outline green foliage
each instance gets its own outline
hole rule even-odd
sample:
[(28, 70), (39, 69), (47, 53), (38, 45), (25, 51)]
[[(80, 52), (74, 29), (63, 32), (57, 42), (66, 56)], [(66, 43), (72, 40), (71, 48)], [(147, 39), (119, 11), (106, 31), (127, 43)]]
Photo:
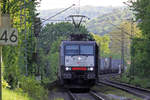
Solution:
[(131, 48), (131, 52), (132, 56), (131, 54), (132, 59), (130, 60), (132, 60), (131, 65), (131, 73), (133, 76), (136, 72), (136, 76), (141, 77), (145, 77), (149, 78), (150, 76), (150, 66), (149, 68), (150, 62), (149, 63), (150, 56), (149, 58), (150, 52), (149, 46), (150, 44), (149, 40), (150, 38), (150, 19), (149, 21), (150, 17), (150, 5), (149, 0), (142, 0), (132, 1), (132, 0), (128, 3), (130, 3), (133, 5), (131, 6), (132, 10), (136, 13), (134, 13), (137, 21), (139, 21), (138, 25), (141, 31), (142, 31), (142, 35), (139, 37), (137, 37), (133, 38), (132, 46)]
[(132, 64), (131, 68), (133, 66), (135, 67), (134, 72), (138, 74), (135, 75), (142, 77), (147, 76), (145, 77), (150, 77), (150, 66), (149, 68), (150, 62), (149, 63), (150, 55), (149, 57), (150, 53), (150, 48), (146, 46), (149, 46), (150, 44), (150, 42), (148, 40), (136, 38), (133, 40), (132, 46), (132, 50), (131, 52), (133, 60), (132, 58)]
[[(2, 89), (3, 92), (2, 92), (2, 100), (35, 100), (29, 97), (27, 94), (20, 91), (18, 92), (18, 91), (12, 91), (12, 90), (6, 89), (4, 88)], [(35, 99), (36, 100), (36, 99)]]
[(149, 29), (150, 25), (150, 19), (149, 21), (150, 17), (150, 14), (149, 16), (150, 12), (150, 5), (149, 0), (138, 0), (135, 2), (130, 2), (132, 3), (132, 7), (133, 11), (135, 11), (136, 20), (140, 20), (139, 26), (142, 31), (143, 35), (147, 37), (145, 38), (148, 38), (149, 40), (150, 36), (150, 27)]
[(56, 52), (59, 52), (59, 48), (62, 40), (66, 40), (66, 37), (62, 37), (60, 36), (57, 40), (52, 43), (51, 47), (50, 54), (52, 54)]
[(36, 100), (44, 100), (42, 99), (46, 100), (47, 98), (48, 91), (47, 91), (42, 87), (38, 81), (36, 81), (34, 77), (25, 77), (23, 76), (20, 81), (20, 88), (23, 89), (24, 92), (28, 93), (28, 95)]
[[(4, 14), (10, 14), (11, 19), (13, 23), (11, 23), (13, 27), (17, 29), (19, 37), (18, 44), (17, 46), (5, 46), (3, 49), (3, 60), (5, 68), (3, 73), (4, 77), (4, 79), (8, 82), (12, 89), (17, 88), (20, 82), (21, 89), (36, 100), (41, 100), (46, 99), (46, 95), (47, 95), (46, 91), (41, 85), (41, 84), (36, 81), (35, 78), (29, 76), (35, 75), (35, 67), (37, 67), (34, 61), (33, 60), (33, 52), (35, 51), (36, 43), (36, 39), (33, 35), (33, 31), (32, 26), (34, 23), (34, 19), (36, 15), (37, 17), (36, 10), (36, 5), (38, 5), (38, 0), (26, 0), (26, 4), (24, 6), (24, 1), (18, 0), (3, 0), (1, 6), (3, 15)], [(22, 76), (26, 74), (27, 76), (26, 72), (25, 67), (27, 63), (28, 69), (28, 77)], [(26, 30), (25, 28), (25, 24), (23, 23), (26, 23)], [(22, 11), (20, 11), (20, 8), (22, 8)], [(5, 81), (5, 85), (7, 85), (6, 83)], [(26, 15), (26, 19), (25, 17)]]
[(150, 79), (145, 77), (146, 78), (135, 76), (134, 75), (134, 79), (130, 79), (130, 77), (128, 77), (125, 75), (124, 74), (120, 81), (124, 83), (130, 84), (133, 85), (144, 88), (146, 88), (150, 89), (150, 82), (149, 84)]
[(57, 76), (56, 78), (57, 74), (57, 73), (59, 65), (59, 49), (61, 42), (61, 41), (65, 39), (64, 37), (59, 37), (56, 41), (52, 43), (52, 47), (50, 52), (48, 58), (50, 62), (51, 72), (52, 73), (50, 77), (51, 77), (53, 81), (56, 80)]
[[(9, 47), (11, 46), (3, 48), (3, 59), (5, 68), (4, 71), (4, 79), (6, 79), (6, 80), (9, 84), (10, 86), (11, 84), (11, 88), (14, 88), (17, 84), (17, 79), (18, 79), (20, 74), (20, 70), (18, 64), (18, 56), (17, 58), (18, 53), (16, 51), (17, 51), (18, 51), (16, 47)], [(15, 52), (14, 50), (16, 50)]]
[[(21, 13), (20, 8), (24, 8), (24, 1), (18, 0), (3, 0), (1, 4), (2, 12), (2, 14), (9, 14), (12, 22), (12, 26), (18, 30), (19, 39), (18, 41), (18, 45), (16, 46), (5, 46), (2, 51), (3, 51), (3, 59), (5, 68), (4, 71), (4, 79), (8, 82), (11, 87), (11, 88), (15, 88), (17, 85), (19, 78), (21, 74), (25, 74), (25, 51), (24, 51), (26, 48), (27, 56), (27, 65), (29, 66), (29, 70), (28, 71), (31, 76), (33, 63), (31, 61), (32, 51), (34, 50), (35, 44), (35, 39), (32, 34), (33, 34), (32, 29), (32, 25), (34, 21), (34, 17), (36, 16), (35, 10), (36, 12), (36, 6), (38, 2), (37, 0), (32, 1), (30, 0), (26, 0), (26, 8), (21, 10), (23, 11)], [(26, 32), (25, 34), (25, 24), (21, 24), (24, 23), (26, 23), (27, 27)], [(26, 37), (27, 41), (25, 41), (25, 35), (26, 33)], [(25, 17), (26, 15), (26, 20), (25, 22)], [(25, 14), (25, 16), (20, 16), (23, 15)], [(28, 10), (29, 9), (31, 10)]]
[(10, 86), (6, 80), (4, 80), (3, 73), (4, 73), (4, 69), (5, 67), (3, 62), (1, 62), (1, 68), (2, 72), (1, 70), (2, 76), (1, 75), (2, 81), (2, 87), (5, 88), (10, 88)]
[(96, 35), (92, 33), (93, 37), (96, 41), (99, 46), (100, 54), (101, 57), (107, 57), (110, 52), (109, 46), (110, 40), (109, 36), (107, 35), (102, 36)]
[(116, 56), (121, 56), (121, 51), (122, 41), (124, 41), (124, 46), (126, 58), (128, 61), (130, 58), (130, 48), (131, 34), (132, 34), (131, 31), (133, 31), (133, 36), (140, 37), (141, 37), (141, 33), (140, 30), (136, 27), (136, 23), (135, 25), (134, 23), (132, 27), (132, 23), (127, 21), (125, 21), (121, 23), (120, 26), (116, 26), (116, 28), (119, 30), (115, 30), (109, 33), (109, 34), (111, 38), (111, 45), (110, 47), (112, 56), (118, 57)]
[(5, 88), (10, 88), (9, 84), (2, 78), (2, 87)]
[(129, 9), (125, 8), (119, 8), (115, 9), (112, 9), (114, 10), (109, 13), (104, 14), (100, 15), (96, 18), (93, 19), (88, 22), (87, 27), (89, 31), (99, 35), (102, 36), (106, 34), (107, 34), (117, 28), (115, 27), (114, 26), (110, 24), (110, 22), (116, 25), (120, 25), (121, 22), (122, 24), (122, 19), (127, 19), (131, 18), (132, 14), (132, 13)]
[[(132, 14), (132, 13), (128, 8), (122, 7), (99, 7), (87, 6), (83, 6), (85, 7), (81, 7), (81, 11), (80, 13), (84, 15), (85, 15), (91, 19), (86, 25), (88, 30), (91, 32), (96, 33), (94, 34), (102, 35), (107, 34), (107, 33), (112, 31), (115, 28), (108, 22), (112, 22), (114, 24), (119, 25), (122, 21), (122, 19), (127, 19), (131, 18)], [(43, 18), (45, 18), (49, 16), (49, 15), (53, 15), (56, 14), (57, 11), (61, 11), (63, 9), (53, 9), (51, 10), (45, 10), (41, 11), (40, 16)], [(57, 19), (64, 20), (66, 17), (67, 16), (73, 12), (74, 12), (73, 9), (71, 9), (67, 11), (58, 16), (55, 17), (55, 19)]]
[(66, 36), (66, 37), (73, 33), (74, 34), (78, 34), (82, 33), (86, 34), (88, 33), (87, 29), (83, 26), (81, 26), (79, 31), (76, 31), (73, 25), (73, 24), (66, 22), (68, 23), (63, 22), (59, 23), (55, 23), (57, 24), (50, 23), (52, 24), (46, 24), (45, 28), (44, 26), (40, 35), (40, 39), (39, 42), (40, 42), (39, 46), (47, 51), (44, 52), (49, 52), (51, 45), (55, 40), (61, 36)]
[(57, 76), (56, 78), (58, 69), (59, 65), (59, 62), (58, 64), (59, 60), (59, 52), (55, 52), (55, 53), (50, 54), (49, 60), (52, 61), (50, 63), (51, 69), (51, 73), (52, 73), (50, 78), (52, 79), (50, 80), (54, 80), (52, 81), (56, 80)]

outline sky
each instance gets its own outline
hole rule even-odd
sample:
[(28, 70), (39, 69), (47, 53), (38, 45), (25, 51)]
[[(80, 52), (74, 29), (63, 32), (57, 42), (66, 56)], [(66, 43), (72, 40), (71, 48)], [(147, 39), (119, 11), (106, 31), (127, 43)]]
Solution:
[[(79, 5), (79, 0), (42, 0), (41, 3), (41, 7), (38, 9), (41, 10), (53, 9), (58, 8), (66, 8), (72, 5), (73, 4)], [(84, 6), (88, 5), (95, 6), (123, 6), (124, 5), (123, 2), (129, 1), (127, 0), (80, 0), (80, 6)]]

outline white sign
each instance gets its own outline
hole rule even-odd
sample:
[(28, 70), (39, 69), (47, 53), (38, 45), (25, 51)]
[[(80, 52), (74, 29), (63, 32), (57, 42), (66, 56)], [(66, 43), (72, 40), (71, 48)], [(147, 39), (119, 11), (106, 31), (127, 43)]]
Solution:
[(0, 45), (17, 45), (18, 43), (18, 33), (17, 29), (13, 28), (0, 28)]

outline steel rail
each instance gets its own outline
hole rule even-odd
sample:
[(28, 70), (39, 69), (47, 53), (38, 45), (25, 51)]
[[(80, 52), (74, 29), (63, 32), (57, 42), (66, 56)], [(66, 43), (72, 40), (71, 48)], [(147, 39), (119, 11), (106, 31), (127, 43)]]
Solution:
[(138, 88), (125, 85), (120, 84), (118, 83), (119, 84), (106, 80), (100, 80), (102, 81), (98, 81), (100, 82), (96, 84), (99, 85), (101, 84), (99, 83), (106, 85), (111, 86), (115, 88), (117, 88), (130, 93), (137, 96), (145, 99), (146, 100), (150, 100), (150, 95), (149, 91), (148, 93), (141, 89), (141, 90)]
[(72, 100), (78, 100), (74, 95), (74, 94), (69, 91), (68, 92), (68, 93)]
[(138, 87), (124, 83), (122, 83), (114, 81), (106, 80), (112, 83), (121, 85), (133, 88), (136, 88), (137, 90), (144, 91), (150, 94), (150, 90), (139, 87)]
[(89, 93), (94, 96), (97, 100), (107, 100), (105, 99), (101, 96), (93, 91), (90, 91)]

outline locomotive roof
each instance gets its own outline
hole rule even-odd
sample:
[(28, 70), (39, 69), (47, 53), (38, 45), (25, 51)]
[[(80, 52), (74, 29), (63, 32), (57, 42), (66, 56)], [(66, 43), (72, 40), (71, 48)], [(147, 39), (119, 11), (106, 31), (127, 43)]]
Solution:
[(71, 41), (67, 40), (69, 41), (66, 40), (61, 42), (64, 44), (73, 44), (71, 43), (76, 44), (81, 44), (79, 43), (84, 44), (95, 44), (97, 42), (95, 41)]

